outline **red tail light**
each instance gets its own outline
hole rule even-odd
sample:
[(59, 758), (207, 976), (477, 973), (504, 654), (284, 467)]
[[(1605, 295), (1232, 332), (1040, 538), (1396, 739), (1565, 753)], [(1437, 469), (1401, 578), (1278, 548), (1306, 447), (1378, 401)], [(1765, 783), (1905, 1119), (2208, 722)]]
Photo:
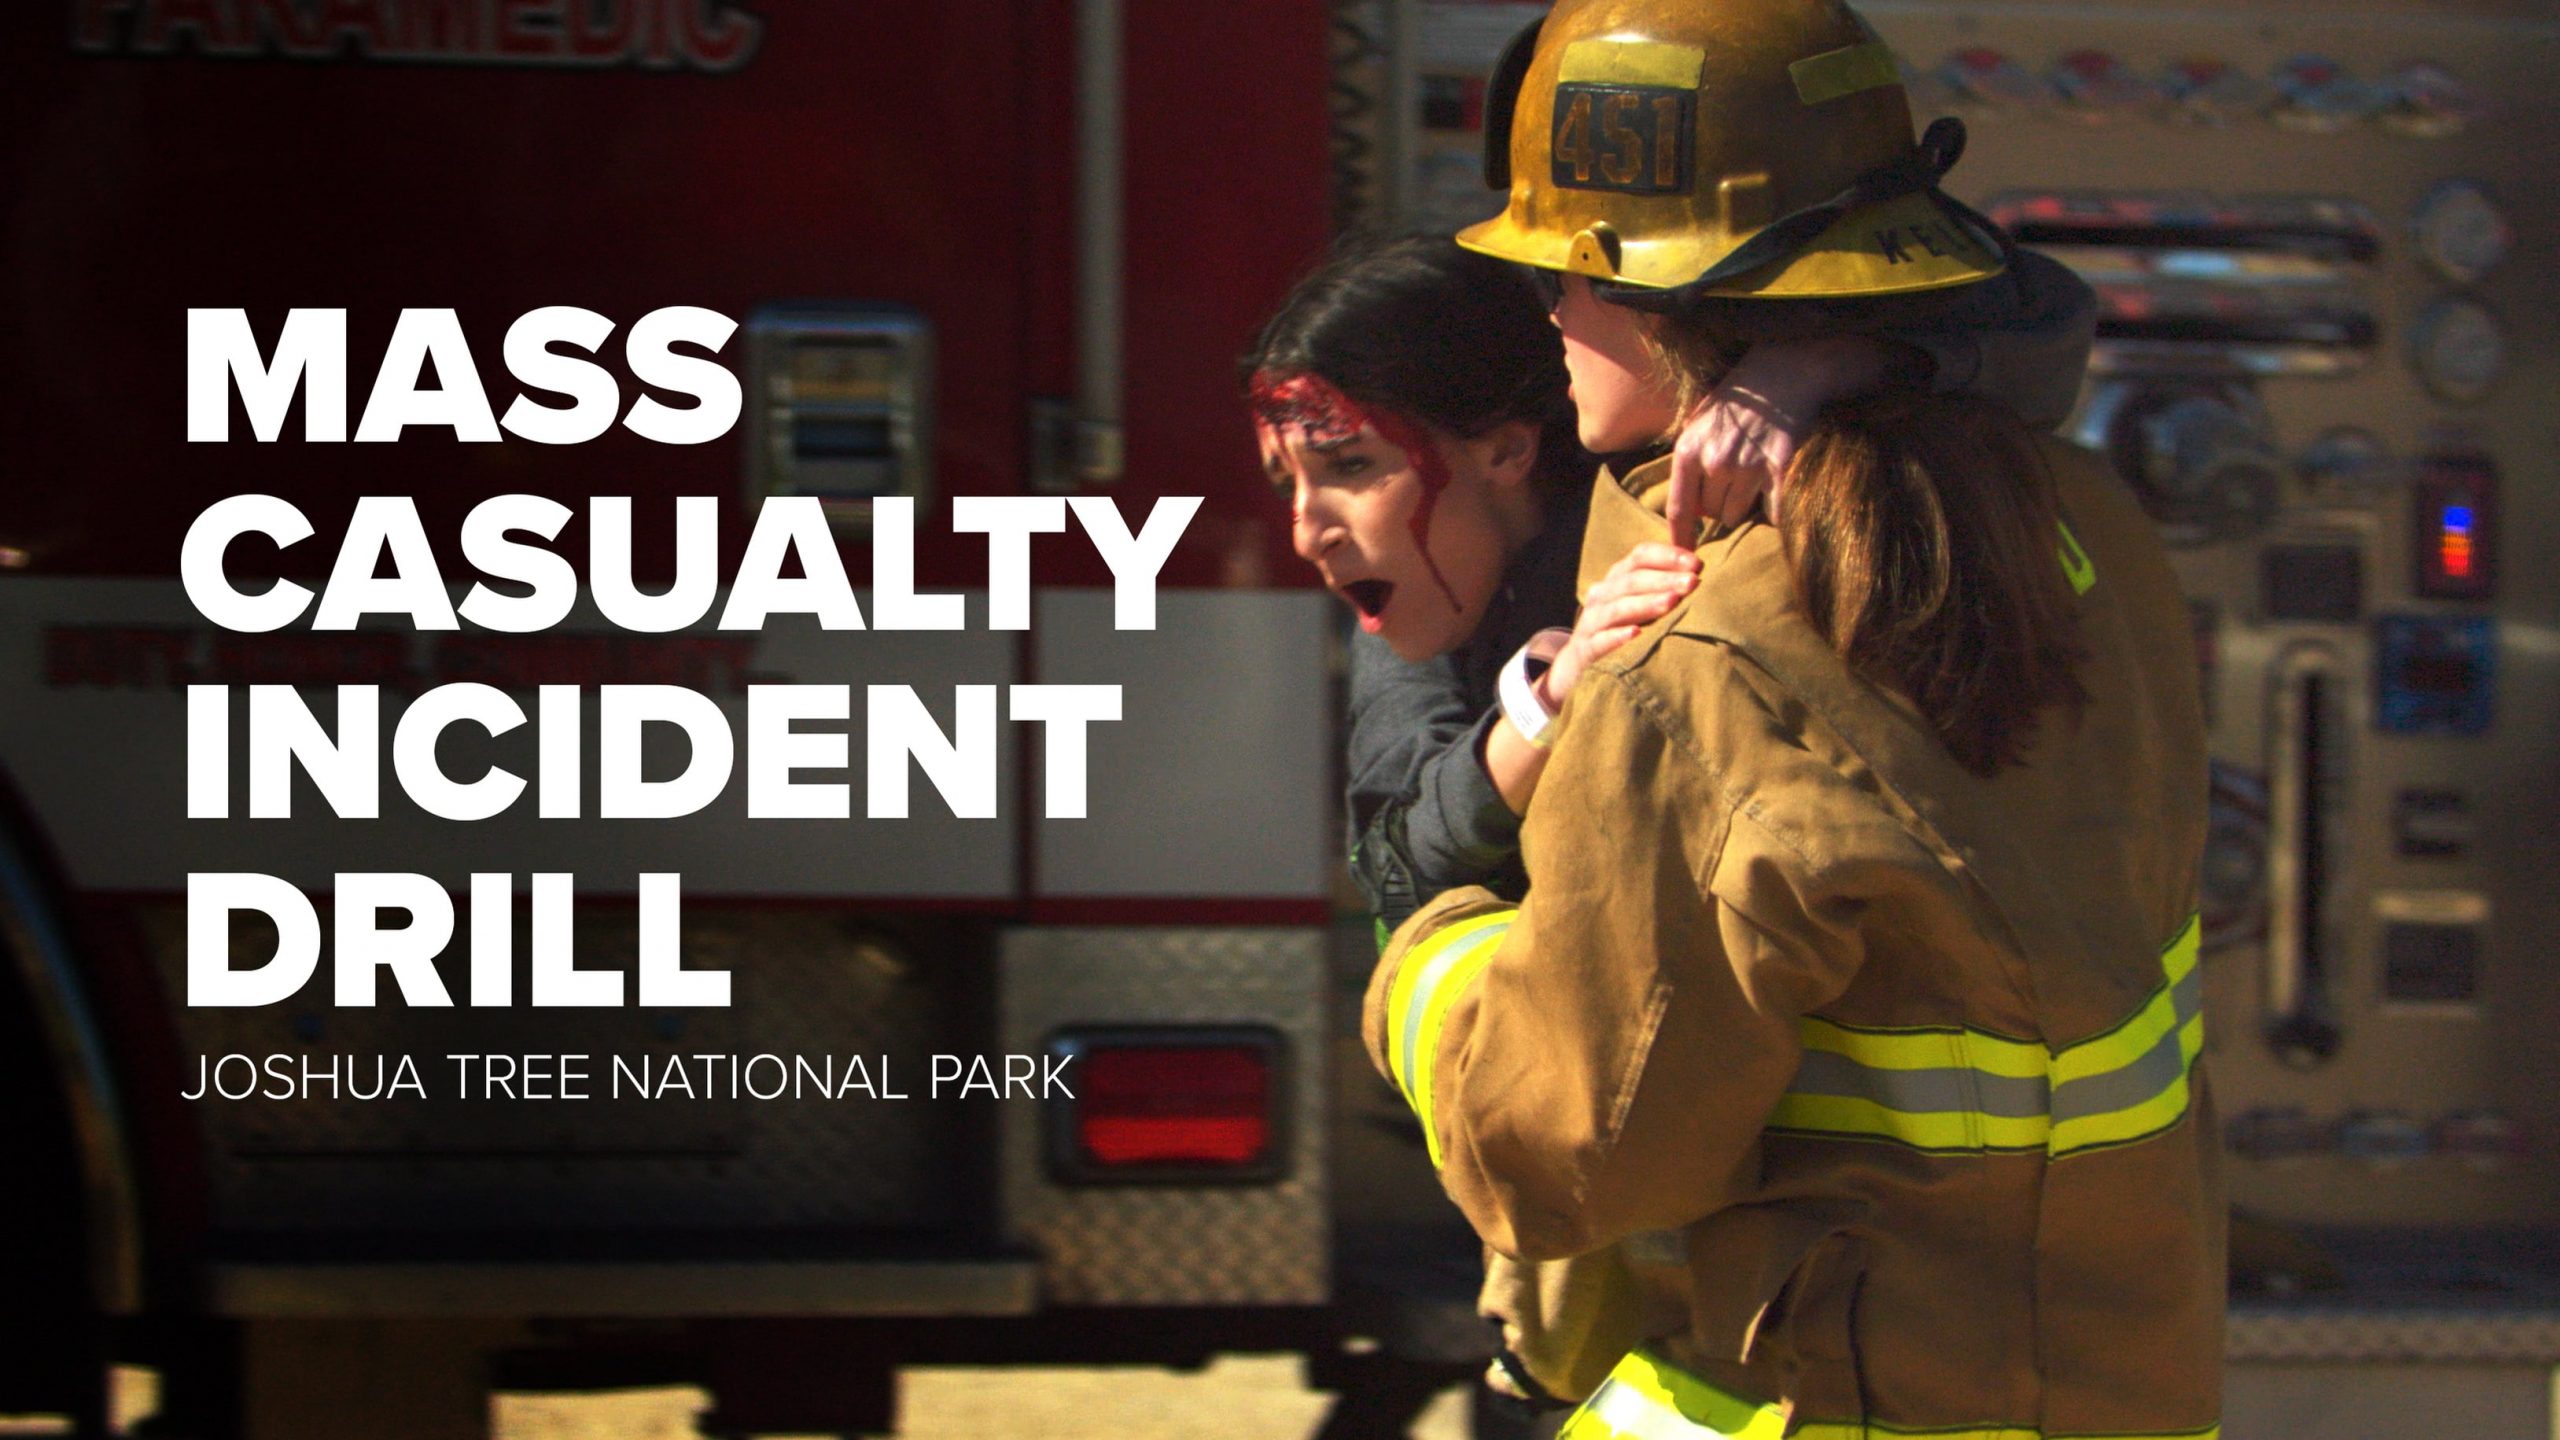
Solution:
[(1259, 1179), (1277, 1170), (1282, 1156), (1279, 1119), (1283, 1091), (1278, 1037), (1265, 1031), (1168, 1031), (1086, 1036), (1057, 1042), (1079, 1057), (1067, 1074), (1075, 1098), (1054, 1114), (1062, 1130), (1052, 1154), (1068, 1178), (1090, 1180), (1171, 1179), (1224, 1180)]

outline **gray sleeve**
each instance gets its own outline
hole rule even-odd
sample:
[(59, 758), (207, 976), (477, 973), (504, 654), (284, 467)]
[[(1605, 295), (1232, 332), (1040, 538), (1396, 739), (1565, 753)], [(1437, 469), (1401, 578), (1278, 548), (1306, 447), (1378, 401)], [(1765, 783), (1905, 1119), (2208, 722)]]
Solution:
[(1351, 643), (1347, 801), (1352, 835), (1350, 870), (1376, 912), (1391, 928), (1443, 890), (1490, 881), (1511, 867), (1517, 858), (1519, 818), (1510, 811), (1483, 766), (1481, 746), (1495, 714), (1484, 700), (1471, 697), (1453, 657), (1406, 663), (1377, 638), (1357, 633)]
[(2058, 428), (2074, 407), (2093, 343), (2097, 309), (2095, 293), (2073, 270), (2040, 253), (2019, 248), (2007, 272), (1970, 288), (1972, 293), (1937, 326), (1889, 336), (1930, 356), (1935, 366), (1933, 388), (1946, 393), (1971, 392), (2005, 402), (2036, 430)]

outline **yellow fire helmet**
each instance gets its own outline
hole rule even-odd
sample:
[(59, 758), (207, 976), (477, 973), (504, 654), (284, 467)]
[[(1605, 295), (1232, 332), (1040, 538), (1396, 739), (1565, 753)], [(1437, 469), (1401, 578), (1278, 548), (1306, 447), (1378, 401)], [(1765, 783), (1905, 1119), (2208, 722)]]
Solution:
[(1894, 55), (1865, 22), (1839, 0), (1563, 0), (1510, 44), (1489, 84), (1485, 165), (1488, 184), (1510, 192), (1505, 213), (1459, 232), (1459, 244), (1504, 260), (1588, 276), (1616, 302), (1659, 310), (1690, 296), (1815, 299), (1902, 294), (1958, 286), (1997, 275), (2005, 264), (1997, 230), (1936, 187), (1964, 147), (1961, 122), (1941, 119), (1918, 145)]

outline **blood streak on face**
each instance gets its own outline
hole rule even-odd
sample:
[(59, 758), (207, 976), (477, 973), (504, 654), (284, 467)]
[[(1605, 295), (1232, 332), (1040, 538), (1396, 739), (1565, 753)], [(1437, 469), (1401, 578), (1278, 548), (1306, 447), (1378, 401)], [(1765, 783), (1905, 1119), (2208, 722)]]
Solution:
[(1280, 379), (1259, 371), (1250, 382), (1250, 403), (1258, 424), (1278, 435), (1296, 432), (1309, 445), (1337, 444), (1354, 438), (1365, 426), (1405, 453), (1423, 487), (1408, 525), (1426, 567), (1453, 610), (1464, 610), (1462, 602), (1430, 552), (1428, 540), (1435, 503), (1453, 479), (1437, 444), (1419, 425), (1393, 411), (1367, 409), (1316, 374), (1299, 374)]

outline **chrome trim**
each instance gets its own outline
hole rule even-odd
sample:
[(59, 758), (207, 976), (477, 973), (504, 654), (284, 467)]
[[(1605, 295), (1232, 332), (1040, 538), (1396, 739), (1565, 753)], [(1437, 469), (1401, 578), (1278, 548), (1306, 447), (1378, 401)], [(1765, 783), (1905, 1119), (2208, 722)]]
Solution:
[(1075, 474), (1087, 485), (1108, 485), (1120, 479), (1124, 468), (1122, 437), (1124, 198), (1122, 0), (1080, 0), (1077, 11), (1078, 151), (1077, 252), (1077, 416), (1075, 432)]

